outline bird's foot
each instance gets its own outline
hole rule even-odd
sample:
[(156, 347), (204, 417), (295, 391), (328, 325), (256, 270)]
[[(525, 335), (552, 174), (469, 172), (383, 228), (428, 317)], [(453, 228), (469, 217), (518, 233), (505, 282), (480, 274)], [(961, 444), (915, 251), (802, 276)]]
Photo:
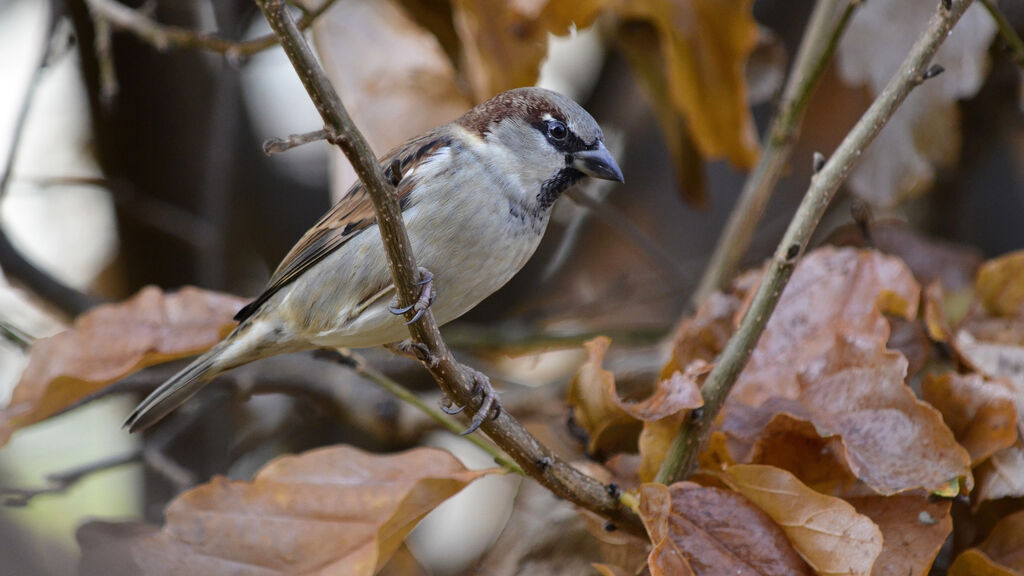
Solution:
[(389, 312), (395, 315), (402, 315), (410, 311), (415, 311), (414, 315), (406, 324), (411, 324), (420, 319), (433, 302), (436, 295), (433, 286), (433, 275), (428, 269), (421, 267), (416, 268), (421, 279), (415, 284), (421, 287), (420, 295), (416, 301), (409, 305), (404, 307), (399, 307), (398, 296), (396, 295), (392, 300), (388, 308)]
[(383, 346), (395, 354), (402, 356), (424, 363), (432, 367), (436, 365), (438, 361), (427, 346), (420, 342), (409, 339), (396, 343), (388, 344)]
[[(473, 388), (469, 404), (474, 404), (479, 397), (479, 403), (475, 408), (470, 427), (465, 430), (461, 435), (469, 435), (476, 431), (488, 417), (495, 420), (500, 416), (502, 408), (499, 397), (490, 382), (489, 378), (481, 372), (473, 370)], [(442, 401), (442, 410), (446, 413), (452, 415), (462, 412), (466, 406), (456, 407), (454, 402), (446, 396)]]

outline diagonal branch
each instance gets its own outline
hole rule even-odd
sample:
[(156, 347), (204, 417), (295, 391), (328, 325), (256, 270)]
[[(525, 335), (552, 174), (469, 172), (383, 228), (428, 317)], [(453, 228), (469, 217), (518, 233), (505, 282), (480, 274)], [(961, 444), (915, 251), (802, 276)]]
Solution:
[[(386, 179), (374, 153), (349, 116), (340, 99), (294, 21), (286, 10), (283, 0), (256, 0), (297, 72), (326, 126), (333, 133), (332, 142), (343, 151), (370, 195), (373, 202), (400, 306), (416, 301), (416, 266), (396, 195), (390, 182)], [(644, 534), (640, 520), (628, 509), (620, 506), (618, 499), (604, 485), (574, 468), (538, 441), (504, 410), (497, 417), (485, 419), (482, 430), (532, 477), (557, 495), (614, 521), (624, 529), (637, 534)], [(429, 351), (429, 361), (423, 363), (446, 394), (461, 405), (472, 405), (474, 372), (456, 361), (441, 338), (436, 322), (428, 309), (421, 319), (409, 325), (412, 337)]]
[(756, 293), (736, 332), (729, 341), (701, 389), (705, 403), (702, 416), (687, 420), (675, 439), (655, 481), (666, 484), (691, 474), (696, 465), (698, 455), (708, 432), (734, 383), (746, 364), (793, 271), (813, 232), (839, 187), (846, 178), (862, 154), (885, 125), (913, 88), (937, 73), (938, 68), (929, 65), (939, 47), (973, 0), (957, 0), (948, 2), (944, 0), (889, 83), (844, 139), (827, 163), (812, 177), (810, 186), (775, 253)]

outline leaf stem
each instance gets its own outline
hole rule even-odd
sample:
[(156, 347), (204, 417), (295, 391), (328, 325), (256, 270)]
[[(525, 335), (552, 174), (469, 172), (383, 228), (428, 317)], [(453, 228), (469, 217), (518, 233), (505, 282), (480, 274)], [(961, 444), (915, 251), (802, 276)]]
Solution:
[(798, 260), (817, 225), (838, 189), (863, 153), (912, 90), (924, 81), (932, 58), (972, 0), (952, 0), (946, 8), (941, 4), (889, 83), (843, 140), (832, 156), (812, 178), (808, 189), (772, 259), (756, 293), (736, 332), (727, 344), (702, 388), (705, 404), (701, 418), (688, 418), (676, 437), (656, 478), (656, 482), (667, 484), (692, 473), (696, 466), (698, 455), (709, 430), (734, 383), (747, 362), (781, 296)]

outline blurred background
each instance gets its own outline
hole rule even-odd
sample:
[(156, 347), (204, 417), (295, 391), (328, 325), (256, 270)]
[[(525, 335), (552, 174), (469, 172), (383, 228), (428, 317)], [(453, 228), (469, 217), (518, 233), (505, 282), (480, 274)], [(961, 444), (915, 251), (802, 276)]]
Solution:
[[(337, 0), (308, 28), (319, 55), (351, 112), (379, 153), (443, 122), (502, 89), (533, 82), (574, 96), (601, 122), (626, 177), (626, 185), (586, 184), (583, 191), (602, 202), (600, 214), (563, 199), (541, 248), (525, 270), (501, 291), (445, 330), (459, 357), (496, 375), (515, 410), (516, 390), (547, 386), (556, 398), (583, 357), (579, 342), (601, 332), (631, 349), (610, 359), (617, 372), (643, 377), (659, 369), (659, 341), (692, 306), (690, 298), (764, 138), (814, 3), (809, 0), (736, 1), (729, 12), (679, 0), (675, 19), (622, 6), (581, 17), (571, 3), (535, 1)], [(189, 284), (252, 298), (293, 243), (355, 179), (339, 152), (321, 141), (268, 157), (261, 151), (264, 140), (323, 127), (284, 53), (274, 46), (258, 51), (185, 46), (170, 30), (200, 31), (230, 42), (258, 41), (270, 32), (257, 7), (247, 0), (0, 0), (0, 320), (8, 337), (0, 340), (0, 397), (7, 401), (28, 358), (18, 341), (54, 335), (93, 304), (126, 299), (148, 284), (171, 290)], [(395, 432), (408, 409), (344, 370), (303, 356), (268, 361), (263, 370), (280, 377), (332, 383), (348, 404), (324, 407), (324, 399), (274, 394), (242, 402), (225, 390), (211, 390), (152, 436), (130, 438), (119, 425), (136, 396), (112, 395), (15, 434), (0, 452), (0, 485), (14, 487), (47, 486), (46, 475), (121, 456), (127, 463), (85, 477), (62, 493), (37, 495), (23, 507), (0, 507), (0, 575), (74, 573), (79, 560), (75, 531), (86, 520), (143, 518), (158, 523), (167, 500), (183, 488), (218, 473), (245, 479), (274, 455), (341, 441), (383, 451), (431, 441), (459, 451), (465, 446), (417, 421)], [(1024, 246), (1024, 106), (1021, 69), (984, 7), (975, 3), (936, 58), (947, 72), (917, 89), (859, 164), (820, 228), (819, 239), (852, 222), (850, 205), (867, 206), (874, 219), (896, 218), (925, 233), (994, 256)], [(756, 231), (744, 266), (756, 265), (773, 251), (811, 177), (813, 152), (830, 153), (889, 79), (934, 7), (934, 0), (874, 0), (857, 9), (809, 104), (792, 159)], [(672, 101), (672, 46), (690, 46), (694, 62), (717, 63), (715, 39), (724, 29), (742, 37), (738, 54), (730, 54), (737, 82), (707, 83), (705, 92), (680, 104)], [(507, 508), (483, 527), (462, 526), (480, 540), (476, 551), (454, 559), (425, 535), (413, 552), (439, 573), (457, 573), (498, 534)], [(416, 365), (370, 350), (369, 360), (429, 397), (435, 385)], [(569, 434), (563, 411), (522, 404), (530, 419)], [(517, 487), (498, 477), (472, 487), (508, 503)], [(1024, 3), (1003, 0), (998, 5), (1016, 32), (1024, 32)], [(729, 114), (734, 134), (713, 142), (702, 123)], [(320, 2), (312, 0), (294, 13), (312, 20)], [(155, 445), (159, 457), (134, 458)], [(523, 72), (496, 57), (525, 62)]]

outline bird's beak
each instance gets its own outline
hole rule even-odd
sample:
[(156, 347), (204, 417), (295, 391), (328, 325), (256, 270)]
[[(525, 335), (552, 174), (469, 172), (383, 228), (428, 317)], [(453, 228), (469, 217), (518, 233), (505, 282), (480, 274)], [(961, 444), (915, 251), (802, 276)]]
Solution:
[(621, 171), (614, 159), (606, 148), (603, 142), (599, 142), (596, 149), (578, 152), (574, 154), (573, 165), (574, 167), (585, 174), (596, 178), (624, 182), (624, 179)]

